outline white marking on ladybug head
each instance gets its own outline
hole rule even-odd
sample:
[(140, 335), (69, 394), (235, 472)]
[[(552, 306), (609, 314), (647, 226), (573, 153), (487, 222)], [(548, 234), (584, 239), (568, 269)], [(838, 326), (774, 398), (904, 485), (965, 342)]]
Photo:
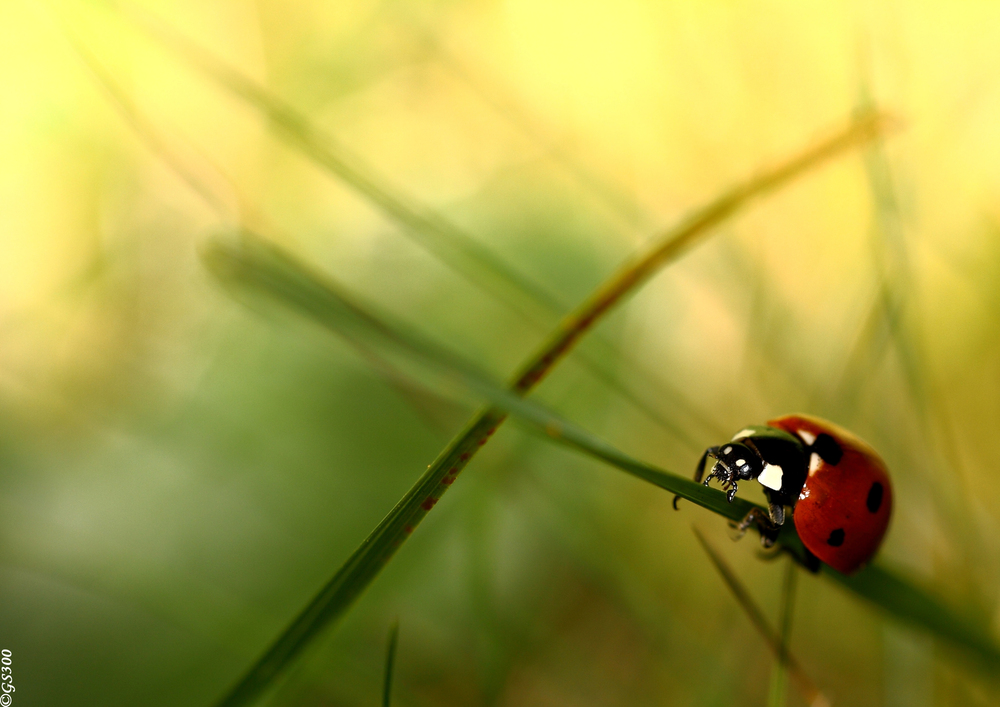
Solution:
[(812, 446), (816, 439), (816, 435), (806, 430), (798, 430), (797, 434), (808, 446)]
[(731, 441), (736, 441), (743, 438), (752, 436), (755, 432), (751, 429), (747, 428), (742, 430), (734, 435)]
[(738, 467), (742, 467), (746, 464), (746, 460), (744, 459), (740, 459), (736, 460), (736, 466)]
[(809, 497), (810, 493), (808, 486), (804, 486), (799, 496), (799, 500), (803, 500)]
[(781, 466), (765, 463), (764, 468), (757, 478), (758, 482), (764, 486), (777, 491), (781, 489), (783, 473)]
[(808, 474), (810, 477), (816, 474), (819, 469), (823, 463), (822, 459), (817, 453), (813, 452), (810, 456), (809, 465), (809, 470)]
[(730, 454), (732, 451), (732, 446), (728, 446), (723, 449), (723, 453), (726, 454)]

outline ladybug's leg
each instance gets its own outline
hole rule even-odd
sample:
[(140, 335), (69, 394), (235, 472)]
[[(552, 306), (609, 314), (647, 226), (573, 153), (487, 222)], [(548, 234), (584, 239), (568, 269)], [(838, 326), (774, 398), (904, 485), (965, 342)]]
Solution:
[[(694, 478), (694, 482), (701, 482), (704, 475), (704, 472), (708, 457), (713, 456), (719, 451), (720, 447), (709, 447), (702, 455), (696, 467)], [(673, 506), (676, 511), (677, 509), (677, 503), (682, 497), (678, 495), (675, 495), (673, 501)], [(712, 478), (711, 472), (708, 479)], [(706, 478), (706, 486), (708, 480)]]
[(753, 524), (769, 523), (769, 519), (764, 517), (760, 509), (754, 507), (743, 519), (740, 523), (735, 526), (741, 533), (745, 533)]
[(781, 526), (784, 522), (784, 506), (781, 501), (774, 498), (775, 494), (767, 493), (766, 494), (768, 501), (768, 512), (772, 524), (776, 526)]
[(720, 447), (711, 447), (706, 449), (699, 461), (694, 474), (694, 480), (696, 483), (701, 482), (704, 474), (704, 470), (709, 456), (714, 456), (719, 451)]
[(763, 513), (761, 509), (755, 508), (748, 513), (740, 523), (734, 526), (740, 533), (737, 539), (743, 535), (751, 526), (756, 525), (760, 533), (761, 539), (761, 543), (765, 548), (769, 548), (773, 546), (778, 535), (779, 527), (771, 522), (771, 519)]
[(718, 461), (706, 478), (703, 483), (706, 487), (710, 482), (713, 477), (719, 479), (722, 485), (723, 490), (727, 491), (727, 501), (732, 504), (738, 489), (737, 475), (718, 455), (719, 451), (723, 447), (713, 447), (706, 450), (696, 470), (695, 480), (700, 482), (708, 456), (712, 456), (716, 457)]
[[(737, 476), (729, 468), (724, 461), (719, 460), (705, 479), (703, 483), (707, 487), (713, 477), (718, 478), (722, 484), (723, 489), (727, 491), (727, 501), (732, 504), (738, 489)], [(716, 456), (721, 447), (712, 447), (707, 450), (703, 456), (696, 471), (695, 480), (700, 481), (703, 473), (706, 460), (708, 456)]]
[(811, 573), (816, 574), (820, 571), (821, 565), (821, 561), (810, 551), (806, 548), (803, 548), (804, 552), (803, 564)]

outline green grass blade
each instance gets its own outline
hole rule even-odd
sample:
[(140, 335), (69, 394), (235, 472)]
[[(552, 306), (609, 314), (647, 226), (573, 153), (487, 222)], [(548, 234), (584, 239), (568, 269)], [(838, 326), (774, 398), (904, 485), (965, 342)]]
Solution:
[[(878, 564), (871, 564), (849, 577), (823, 564), (822, 570), (824, 574), (852, 592), (899, 620), (951, 643), (975, 658), (980, 666), (992, 673), (1000, 669), (1000, 646), (989, 632), (987, 619), (967, 617), (955, 611), (944, 602), (912, 581)], [(685, 498), (730, 520), (740, 521), (751, 508), (759, 507), (737, 497), (732, 504), (728, 504), (723, 493), (694, 483), (689, 480), (632, 458), (608, 445), (581, 436), (577, 429), (568, 429), (565, 435), (553, 435), (550, 431), (550, 436), (628, 473)], [(777, 541), (797, 559), (802, 558), (802, 546), (792, 523), (785, 523)]]
[[(226, 222), (237, 222), (237, 216), (217, 195), (202, 174), (171, 147), (168, 141), (153, 124), (136, 106), (130, 94), (114, 79), (89, 48), (73, 31), (65, 18), (56, 17), (57, 21), (67, 40), (103, 91), (110, 104), (116, 108), (126, 123), (150, 150), (158, 157)], [(380, 359), (371, 351), (366, 352), (359, 346), (369, 365), (431, 426), (441, 433), (445, 431), (444, 418), (454, 413), (457, 409), (448, 409), (446, 401), (428, 391), (414, 387), (411, 380), (395, 369), (387, 361)], [(227, 185), (235, 192), (235, 187), (226, 176)]]
[[(990, 632), (988, 619), (966, 617), (953, 610), (944, 602), (912, 581), (878, 564), (871, 564), (849, 577), (823, 564), (823, 573), (858, 596), (877, 606), (887, 614), (930, 634), (944, 639), (975, 657), (980, 665), (990, 672), (1000, 670), (1000, 646)], [(574, 439), (555, 437), (611, 465), (678, 495), (733, 521), (739, 521), (754, 505), (737, 497), (732, 504), (727, 504), (723, 494), (634, 459), (605, 445), (577, 437), (574, 431)], [(792, 524), (786, 522), (777, 541), (797, 559), (802, 557), (802, 545)]]
[[(975, 657), (980, 665), (990, 672), (1000, 670), (1000, 646), (988, 630), (989, 620), (966, 617), (951, 609), (947, 604), (908, 579), (878, 564), (871, 564), (849, 577), (823, 564), (823, 573), (855, 594), (875, 605), (888, 614), (923, 631), (944, 639)], [(628, 473), (685, 498), (730, 520), (740, 521), (751, 508), (760, 507), (738, 498), (728, 505), (723, 493), (694, 483), (687, 479), (634, 459), (606, 444), (581, 435), (578, 429), (570, 428), (562, 435), (549, 433), (552, 437)], [(797, 559), (802, 558), (802, 546), (792, 523), (785, 523), (777, 541)]]
[(397, 619), (391, 627), (388, 640), (385, 667), (382, 700), (382, 707), (390, 707), (391, 703), (391, 696), (395, 659), (398, 645), (399, 629), (399, 622)]

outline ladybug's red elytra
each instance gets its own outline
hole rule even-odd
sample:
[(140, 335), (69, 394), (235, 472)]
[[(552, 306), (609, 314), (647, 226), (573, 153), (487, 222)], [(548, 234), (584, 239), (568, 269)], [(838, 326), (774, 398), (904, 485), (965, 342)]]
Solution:
[(874, 449), (854, 435), (831, 422), (807, 415), (788, 415), (768, 421), (767, 426), (750, 426), (737, 433), (729, 443), (707, 449), (696, 468), (695, 481), (701, 481), (708, 456), (716, 460), (704, 483), (716, 478), (722, 482), (730, 502), (735, 498), (738, 481), (755, 479), (763, 486), (768, 502), (768, 518), (760, 518), (752, 511), (739, 527), (745, 529), (755, 522), (760, 526), (765, 544), (773, 543), (778, 527), (784, 523), (786, 506), (791, 508), (794, 525), (803, 544), (815, 557), (841, 572), (852, 573), (868, 562), (877, 550), (887, 529), (892, 509), (892, 489), (886, 466)]

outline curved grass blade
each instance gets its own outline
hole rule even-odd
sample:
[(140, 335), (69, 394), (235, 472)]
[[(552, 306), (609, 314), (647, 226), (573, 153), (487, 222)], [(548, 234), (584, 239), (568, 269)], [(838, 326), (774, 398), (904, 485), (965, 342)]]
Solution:
[(391, 696), (395, 659), (397, 650), (399, 633), (399, 622), (397, 618), (394, 622), (390, 630), (388, 641), (383, 685), (382, 702), (382, 707), (390, 707), (391, 703)]
[[(1000, 646), (989, 632), (990, 621), (984, 617), (967, 616), (953, 610), (942, 600), (899, 573), (877, 563), (869, 565), (852, 575), (844, 575), (826, 565), (821, 566), (823, 574), (898, 620), (945, 640), (963, 650), (976, 661), (975, 665), (994, 675), (1000, 671)], [(687, 499), (732, 521), (740, 521), (751, 508), (758, 507), (737, 497), (731, 505), (726, 502), (723, 494), (634, 459), (605, 445), (594, 443), (593, 439), (567, 439), (556, 436), (557, 440), (602, 460), (619, 469)], [(785, 523), (777, 541), (799, 563), (803, 558), (803, 548), (792, 523)]]
[(287, 665), (306, 648), (322, 629), (345, 611), (385, 565), (420, 520), (430, 511), (478, 448), (483, 445), (510, 410), (541, 433), (618, 465), (621, 469), (731, 518), (740, 518), (754, 506), (741, 499), (729, 505), (723, 493), (637, 461), (534, 402), (523, 399), (516, 392), (492, 380), (472, 364), (374, 316), (280, 250), (246, 233), (233, 244), (218, 240), (209, 243), (202, 254), (208, 267), (221, 281), (261, 293), (349, 339), (384, 353), (408, 356), (444, 380), (486, 398), (498, 406), (481, 410), (303, 611), (222, 702), (225, 707), (248, 704), (258, 697)]
[[(787, 648), (787, 637), (774, 631), (771, 627), (764, 614), (735, 573), (696, 527), (692, 527), (693, 532), (715, 568), (745, 613), (776, 657), (779, 664), (786, 665), (790, 673), (795, 680), (807, 703), (812, 707), (828, 707), (830, 703), (808, 676)], [(794, 572), (795, 565), (790, 565)]]
[[(344, 612), (390, 558), (507, 416), (501, 408), (489, 407), (480, 410), (445, 448), (412, 487), (298, 617), (219, 704), (225, 707), (243, 706), (256, 698), (328, 623)], [(739, 210), (750, 200), (783, 186), (812, 167), (849, 148), (865, 142), (884, 131), (887, 119), (879, 114), (868, 114), (852, 122), (842, 131), (732, 189), (697, 210), (623, 266), (563, 321), (558, 329), (523, 366), (510, 387), (517, 397), (528, 393), (593, 325), (598, 319), (666, 264)], [(666, 485), (665, 488), (694, 501), (711, 490), (700, 487), (690, 491), (691, 497)], [(629, 472), (642, 476), (647, 470), (642, 464)], [(675, 489), (682, 477), (673, 477)], [(788, 523), (783, 535), (793, 531)]]

